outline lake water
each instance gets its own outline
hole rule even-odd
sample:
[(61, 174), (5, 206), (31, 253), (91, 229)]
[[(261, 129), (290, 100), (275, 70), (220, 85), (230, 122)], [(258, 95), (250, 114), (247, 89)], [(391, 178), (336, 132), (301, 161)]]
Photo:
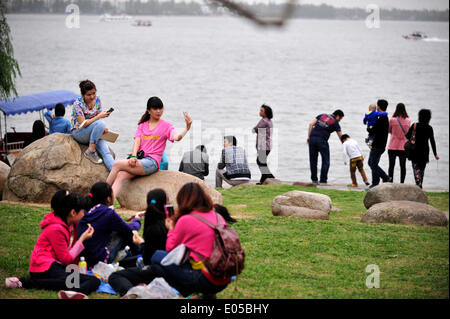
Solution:
[[(432, 124), (441, 161), (435, 162), (433, 155), (425, 173), (424, 188), (448, 189), (449, 147), (449, 24), (430, 22), (396, 22), (382, 21), (379, 29), (368, 29), (363, 21), (291, 20), (283, 29), (261, 29), (240, 18), (224, 17), (147, 17), (153, 21), (153, 27), (133, 27), (130, 22), (100, 22), (97, 16), (81, 16), (79, 29), (67, 29), (64, 15), (9, 15), (8, 19), (12, 32), (15, 56), (20, 65), (22, 77), (17, 79), (18, 94), (22, 95), (57, 89), (67, 89), (78, 93), (78, 81), (87, 78), (95, 82), (105, 108), (114, 107), (116, 111), (106, 120), (109, 128), (121, 135), (112, 147), (120, 159), (124, 159), (131, 149), (137, 122), (145, 110), (147, 98), (156, 95), (165, 103), (164, 119), (170, 121), (179, 132), (184, 126), (182, 111), (188, 111), (194, 120), (193, 127), (183, 141), (174, 144), (168, 143), (169, 169), (177, 169), (183, 153), (199, 144), (206, 144), (211, 163), (208, 183), (214, 184), (214, 171), (220, 156), (223, 135), (237, 135), (239, 145), (246, 147), (253, 179), (259, 179), (260, 174), (256, 165), (255, 136), (251, 131), (258, 121), (259, 106), (264, 102), (274, 109), (274, 149), (269, 158), (269, 166), (277, 178), (288, 181), (310, 181), (308, 149), (306, 142), (308, 125), (316, 115), (340, 108), (346, 113), (341, 125), (343, 131), (358, 141), (367, 159), (369, 150), (364, 143), (366, 132), (362, 120), (369, 104), (382, 97), (390, 101), (388, 112), (392, 115), (397, 103), (404, 102), (412, 120), (416, 122), (418, 110), (429, 107), (433, 113)], [(348, 167), (343, 164), (342, 146), (334, 133), (330, 138), (331, 161), (329, 183), (350, 183)], [(18, 131), (29, 130), (38, 113), (8, 117), (8, 127), (15, 126)], [(427, 33), (431, 39), (427, 41), (404, 40), (401, 36), (417, 30)], [(413, 183), (412, 168), (408, 161), (406, 183)], [(387, 151), (382, 157), (381, 166), (388, 171)], [(399, 168), (397, 164), (394, 180), (399, 181)], [(365, 167), (369, 178), (371, 174), (366, 160)], [(71, 108), (67, 107), (66, 118), (70, 117)]]

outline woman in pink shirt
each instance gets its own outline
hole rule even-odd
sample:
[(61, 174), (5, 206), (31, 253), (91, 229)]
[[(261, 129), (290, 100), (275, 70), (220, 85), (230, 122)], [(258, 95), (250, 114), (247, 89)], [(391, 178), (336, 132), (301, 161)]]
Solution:
[[(215, 212), (212, 200), (205, 192), (199, 184), (195, 183), (187, 183), (180, 190), (177, 197), (178, 210), (174, 216), (166, 219), (166, 226), (168, 230), (166, 245), (166, 251), (157, 250), (151, 260), (151, 267), (156, 277), (163, 277), (169, 284), (180, 292), (184, 297), (194, 293), (202, 293), (206, 297), (212, 296), (226, 288), (231, 278), (217, 278), (211, 275), (196, 253), (208, 258), (211, 254), (215, 234), (213, 229), (202, 221), (190, 214), (193, 213), (199, 215), (215, 226), (219, 215), (221, 220), (222, 225), (226, 225), (226, 220)], [(185, 245), (189, 251), (189, 259), (180, 265), (162, 265), (161, 262), (166, 255), (172, 250), (182, 244)]]
[(389, 132), (391, 135), (390, 141), (388, 146), (389, 166), (388, 174), (391, 182), (393, 182), (394, 170), (395, 165), (396, 157), (399, 157), (401, 172), (400, 182), (404, 183), (406, 175), (406, 153), (404, 149), (404, 145), (407, 140), (405, 136), (410, 126), (410, 120), (406, 111), (405, 105), (402, 103), (398, 103), (395, 112), (389, 122)]
[(165, 149), (167, 139), (171, 142), (180, 141), (190, 129), (192, 123), (192, 119), (188, 114), (184, 114), (186, 124), (186, 128), (180, 133), (176, 133), (172, 125), (168, 122), (161, 119), (164, 109), (163, 102), (157, 97), (152, 97), (148, 100), (146, 111), (140, 120), (134, 138), (134, 142), (131, 157), (127, 160), (121, 160), (114, 163), (106, 182), (112, 186), (114, 196), (118, 195), (124, 181), (138, 175), (149, 175), (158, 171), (162, 156)]

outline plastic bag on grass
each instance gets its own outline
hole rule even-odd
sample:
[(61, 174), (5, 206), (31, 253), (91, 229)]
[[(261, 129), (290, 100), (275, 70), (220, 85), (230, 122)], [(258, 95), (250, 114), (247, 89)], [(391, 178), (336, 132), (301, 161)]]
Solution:
[(161, 278), (156, 278), (148, 285), (142, 284), (134, 287), (130, 289), (125, 296), (134, 295), (138, 299), (178, 299), (179, 297), (177, 293), (174, 290), (164, 279), (160, 277)]

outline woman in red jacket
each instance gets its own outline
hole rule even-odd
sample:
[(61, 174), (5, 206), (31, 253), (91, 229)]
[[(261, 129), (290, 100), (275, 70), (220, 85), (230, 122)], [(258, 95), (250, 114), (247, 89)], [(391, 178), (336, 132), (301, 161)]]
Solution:
[[(9, 288), (30, 288), (52, 290), (59, 290), (58, 296), (62, 299), (86, 299), (86, 295), (97, 290), (101, 282), (95, 277), (82, 274), (79, 274), (79, 283), (74, 276), (74, 280), (68, 280), (67, 276), (74, 275), (73, 272), (66, 272), (66, 266), (77, 262), (79, 253), (84, 249), (83, 241), (92, 237), (94, 230), (91, 226), (77, 239), (77, 224), (84, 215), (84, 205), (82, 196), (68, 191), (60, 190), (52, 197), (51, 204), (53, 211), (45, 216), (40, 225), (42, 232), (37, 241), (31, 254), (29, 271), (30, 275), (28, 278), (20, 278), (14, 277), (6, 278), (5, 284)], [(68, 287), (68, 283), (73, 285), (76, 287)]]

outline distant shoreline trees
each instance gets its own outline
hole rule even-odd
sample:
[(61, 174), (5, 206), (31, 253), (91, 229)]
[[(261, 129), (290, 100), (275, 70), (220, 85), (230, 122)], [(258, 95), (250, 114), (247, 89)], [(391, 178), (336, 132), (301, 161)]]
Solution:
[[(211, 0), (206, 0), (202, 3), (194, 1), (184, 2), (150, 0), (127, 0), (126, 2), (113, 0), (109, 1), (101, 0), (7, 0), (8, 13), (55, 13), (64, 14), (67, 6), (71, 3), (77, 4), (80, 8), (81, 13), (88, 14), (119, 13), (123, 13), (131, 15), (191, 15), (195, 16), (214, 15), (228, 15), (232, 14), (226, 9)], [(368, 14), (364, 8), (337, 8), (326, 4), (318, 5), (309, 5), (298, 5), (291, 18), (316, 19), (362, 20), (365, 20)], [(429, 21), (438, 21), (449, 22), (449, 10), (440, 11), (438, 10), (416, 10), (394, 9), (385, 9), (381, 8), (381, 19), (386, 20)], [(241, 4), (250, 9), (261, 17), (270, 17), (277, 16), (283, 8), (284, 4), (272, 3), (257, 3), (253, 4)]]

